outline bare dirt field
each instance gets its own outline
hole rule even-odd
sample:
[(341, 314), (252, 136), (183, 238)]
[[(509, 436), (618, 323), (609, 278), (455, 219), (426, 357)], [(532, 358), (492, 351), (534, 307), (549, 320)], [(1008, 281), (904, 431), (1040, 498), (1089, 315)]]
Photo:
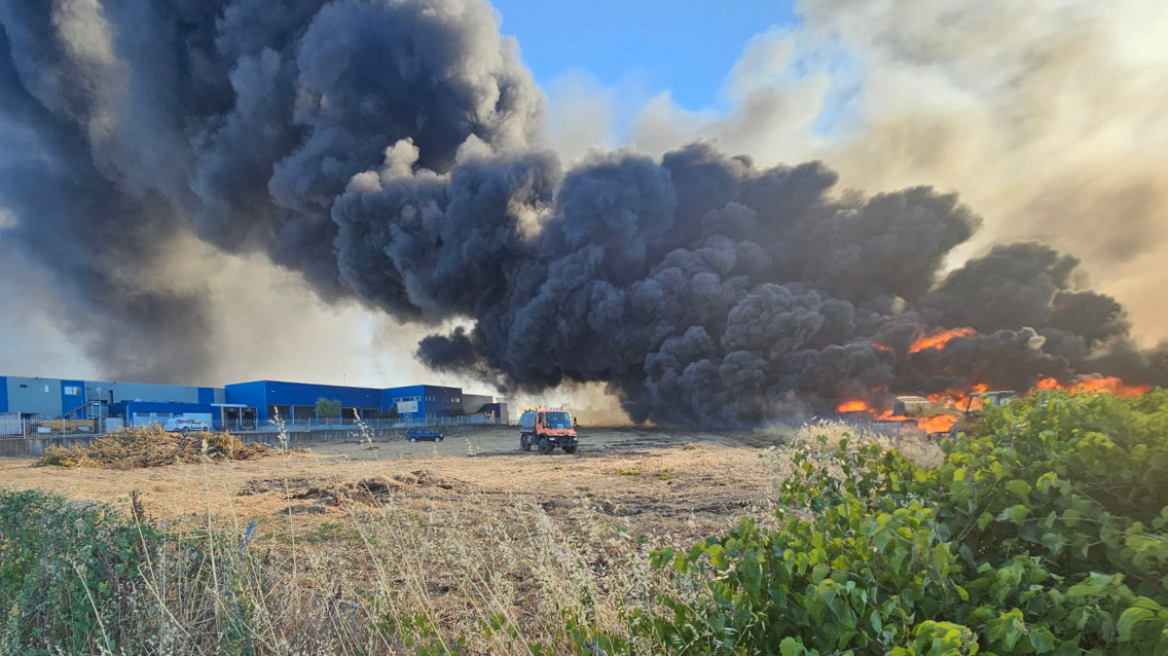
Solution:
[(131, 491), (139, 491), (148, 512), (159, 519), (194, 515), (213, 516), (245, 523), (288, 513), (325, 518), (347, 512), (337, 493), (365, 492), (364, 486), (438, 504), (455, 504), (473, 494), (477, 503), (502, 504), (535, 503), (552, 515), (571, 508), (586, 507), (613, 518), (627, 520), (630, 529), (648, 532), (689, 533), (721, 528), (763, 501), (775, 478), (774, 464), (760, 457), (766, 438), (750, 433), (663, 432), (641, 429), (582, 429), (580, 452), (571, 456), (558, 451), (548, 456), (519, 451), (517, 429), (491, 428), (449, 433), (442, 443), (411, 443), (401, 440), (315, 444), (304, 450), (253, 461), (184, 465), (122, 471), (108, 469), (36, 467), (31, 459), (0, 459), (0, 486), (19, 489), (40, 488), (80, 498), (127, 504)]

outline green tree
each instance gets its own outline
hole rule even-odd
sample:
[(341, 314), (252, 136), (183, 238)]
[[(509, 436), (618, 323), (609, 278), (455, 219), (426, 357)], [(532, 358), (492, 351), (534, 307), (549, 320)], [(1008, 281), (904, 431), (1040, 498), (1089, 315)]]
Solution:
[(331, 418), (339, 417), (342, 409), (342, 403), (338, 400), (332, 400), (322, 397), (316, 401), (315, 408), (318, 417)]

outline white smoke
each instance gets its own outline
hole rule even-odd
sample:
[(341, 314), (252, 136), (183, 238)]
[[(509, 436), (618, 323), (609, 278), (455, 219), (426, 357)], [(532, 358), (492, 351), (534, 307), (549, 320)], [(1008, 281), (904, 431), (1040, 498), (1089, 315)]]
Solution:
[(1168, 278), (1168, 170), (1161, 164), (1168, 142), (1168, 54), (1168, 4), (1152, 0), (1124, 0), (1109, 3), (1065, 0), (971, 2), (966, 0), (805, 0), (797, 6), (804, 23), (797, 28), (768, 30), (751, 41), (727, 79), (724, 92), (733, 109), (725, 112), (685, 112), (662, 94), (643, 107), (630, 138), (640, 148), (657, 154), (698, 137), (717, 139), (728, 151), (748, 153), (762, 163), (820, 158), (839, 171), (845, 184), (868, 189), (924, 184), (961, 191), (963, 199), (986, 218), (986, 230), (957, 256), (971, 256), (995, 241), (1036, 238), (1081, 256), (1096, 288), (1114, 294), (1129, 308), (1137, 335), (1147, 340), (1168, 337), (1168, 307), (1157, 299)]

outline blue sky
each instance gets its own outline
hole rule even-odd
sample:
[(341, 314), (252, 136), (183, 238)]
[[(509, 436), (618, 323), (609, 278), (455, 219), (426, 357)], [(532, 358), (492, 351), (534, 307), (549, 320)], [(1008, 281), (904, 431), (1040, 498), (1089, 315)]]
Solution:
[(545, 87), (559, 75), (582, 70), (610, 89), (631, 78), (648, 87), (650, 94), (669, 89), (678, 105), (691, 110), (718, 107), (722, 81), (738, 59), (748, 39), (774, 25), (790, 25), (796, 21), (792, 0), (738, 0), (731, 2), (707, 0), (490, 0), (502, 16), (501, 32), (518, 38), (525, 63), (532, 70), (538, 83)]

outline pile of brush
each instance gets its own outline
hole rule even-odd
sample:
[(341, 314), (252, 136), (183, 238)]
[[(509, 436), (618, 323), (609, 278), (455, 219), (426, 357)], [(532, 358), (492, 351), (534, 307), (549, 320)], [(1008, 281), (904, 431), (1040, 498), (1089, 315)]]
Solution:
[(212, 433), (189, 435), (168, 432), (158, 425), (145, 427), (123, 428), (107, 436), (99, 438), (91, 445), (67, 447), (50, 446), (38, 460), (39, 466), (82, 467), (94, 467), (114, 469), (129, 469), (164, 466), (182, 462), (187, 463), (206, 461), (247, 460), (269, 455), (275, 451), (266, 445), (242, 442), (238, 437), (225, 433)]

